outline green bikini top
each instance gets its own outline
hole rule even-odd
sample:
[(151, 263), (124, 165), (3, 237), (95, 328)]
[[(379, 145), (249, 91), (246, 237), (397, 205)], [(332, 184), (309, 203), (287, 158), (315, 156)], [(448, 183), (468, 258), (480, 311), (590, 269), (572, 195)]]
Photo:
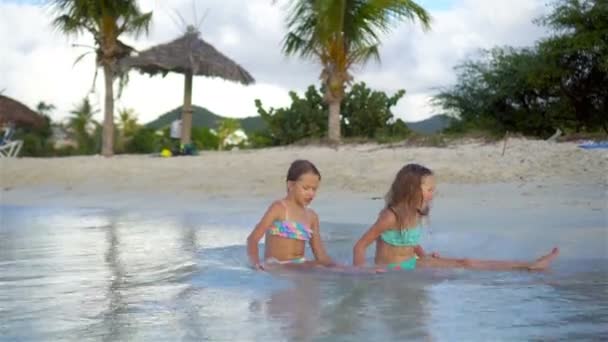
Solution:
[(421, 224), (413, 228), (407, 229), (392, 229), (384, 231), (381, 235), (381, 239), (386, 243), (390, 245), (397, 246), (414, 246), (418, 245), (422, 234), (421, 229)]

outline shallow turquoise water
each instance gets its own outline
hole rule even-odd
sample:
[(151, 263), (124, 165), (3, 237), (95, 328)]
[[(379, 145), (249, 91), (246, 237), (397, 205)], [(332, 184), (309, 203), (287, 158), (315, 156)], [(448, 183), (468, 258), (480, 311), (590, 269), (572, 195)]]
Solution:
[[(197, 210), (112, 209), (70, 206), (0, 206), (0, 339), (8, 341), (71, 341), (102, 340), (114, 341), (189, 340), (235, 341), (284, 340), (347, 341), (394, 340), (445, 340), (450, 341), (598, 339), (605, 335), (608, 321), (608, 270), (606, 244), (606, 211), (566, 203), (535, 207), (512, 205), (505, 210), (490, 206), (467, 206), (448, 200), (436, 204), (431, 222), (424, 237), (426, 249), (437, 249), (445, 255), (478, 257), (531, 259), (559, 244), (563, 252), (548, 273), (480, 272), (461, 270), (420, 270), (379, 275), (277, 272), (253, 272), (245, 262), (245, 238), (268, 201), (251, 200), (201, 203)], [(373, 218), (381, 202), (355, 196), (347, 203), (322, 198), (315, 204), (322, 219), (323, 236), (330, 254), (340, 262), (350, 263), (352, 245)]]

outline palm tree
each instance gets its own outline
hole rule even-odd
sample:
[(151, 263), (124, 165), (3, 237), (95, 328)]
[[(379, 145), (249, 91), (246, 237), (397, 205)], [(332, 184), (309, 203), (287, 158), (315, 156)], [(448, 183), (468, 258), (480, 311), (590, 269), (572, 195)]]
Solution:
[(50, 117), (50, 113), (56, 109), (55, 105), (47, 103), (43, 101), (41, 101), (37, 104), (36, 108), (37, 112), (44, 116)]
[(102, 155), (108, 157), (113, 155), (114, 129), (114, 107), (113, 82), (117, 76), (117, 61), (129, 55), (134, 49), (119, 40), (119, 36), (124, 33), (129, 33), (137, 36), (143, 32), (147, 33), (152, 16), (151, 12), (145, 13), (141, 12), (135, 0), (52, 0), (52, 5), (59, 15), (52, 21), (56, 27), (67, 34), (79, 34), (86, 31), (92, 34), (95, 42), (96, 64), (103, 68), (105, 83), (105, 92), (104, 115), (102, 143)]
[(135, 134), (139, 128), (139, 124), (137, 122), (137, 116), (134, 110), (125, 108), (118, 111), (119, 120), (118, 125), (118, 137), (116, 141), (116, 147), (117, 152), (125, 152), (126, 145), (128, 142)]
[(74, 137), (78, 145), (80, 152), (86, 154), (93, 153), (95, 148), (94, 133), (98, 124), (92, 119), (97, 110), (94, 110), (91, 104), (87, 98), (84, 98), (81, 103), (74, 108), (70, 113), (71, 115), (68, 119), (68, 123), (67, 125)]
[(290, 8), (287, 20), (288, 32), (284, 39), (283, 51), (288, 55), (298, 54), (304, 58), (311, 58), (320, 61), (322, 67), (321, 78), (324, 90), (324, 99), (329, 106), (328, 137), (330, 141), (336, 143), (340, 141), (340, 105), (344, 96), (345, 86), (353, 80), (349, 70), (354, 64), (363, 64), (372, 58), (379, 60), (380, 35), (388, 32), (400, 21), (407, 19), (413, 20), (418, 19), (424, 29), (430, 28), (431, 17), (426, 10), (411, 0), (290, 0)]
[(131, 137), (136, 133), (139, 128), (138, 119), (134, 109), (131, 108), (119, 110), (119, 128), (121, 133), (124, 138)]
[(42, 128), (38, 130), (38, 133), (42, 138), (45, 145), (53, 133), (52, 128), (52, 121), (50, 117), (51, 112), (52, 112), (56, 109), (55, 105), (41, 101), (36, 106), (37, 112), (44, 117), (46, 123)]

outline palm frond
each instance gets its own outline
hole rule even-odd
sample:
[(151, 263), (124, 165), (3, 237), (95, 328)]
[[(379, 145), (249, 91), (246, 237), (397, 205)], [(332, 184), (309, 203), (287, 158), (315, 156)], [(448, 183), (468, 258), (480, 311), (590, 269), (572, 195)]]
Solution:
[(86, 56), (92, 53), (95, 53), (95, 51), (88, 51), (90, 52), (86, 52), (77, 57), (73, 64), (74, 67), (78, 62), (79, 62)]
[(348, 66), (349, 67), (354, 64), (364, 64), (368, 61), (372, 59), (376, 61), (376, 62), (380, 62), (379, 45), (373, 45), (371, 46), (363, 46), (357, 49), (353, 49), (349, 55)]
[(135, 38), (139, 37), (142, 33), (148, 34), (151, 22), (152, 16), (152, 11), (144, 14), (138, 14), (131, 17), (123, 18), (123, 23), (118, 30), (118, 34), (127, 33), (132, 34)]
[(118, 89), (117, 98), (119, 98), (121, 97), (125, 87), (128, 85), (129, 79), (129, 74), (127, 73), (121, 73), (119, 76), (119, 85)]
[(78, 34), (85, 30), (96, 36), (98, 36), (108, 29), (108, 22), (112, 22), (114, 27), (112, 30), (116, 29), (116, 37), (123, 33), (130, 33), (136, 36), (148, 31), (152, 16), (152, 12), (142, 13), (135, 0), (52, 0), (49, 4), (57, 15), (53, 22), (54, 26), (65, 33), (72, 34)]
[(303, 57), (309, 57), (313, 55), (312, 51), (316, 50), (314, 46), (318, 40), (314, 39), (315, 31), (317, 24), (317, 15), (312, 2), (308, 1), (298, 1), (293, 3), (288, 15), (287, 22), (288, 29), (289, 31), (283, 41), (283, 51), (288, 55), (295, 54), (299, 54)]
[(297, 54), (304, 58), (319, 57), (322, 64), (327, 66), (331, 64), (331, 68), (346, 68), (355, 63), (364, 63), (371, 59), (379, 60), (379, 48), (382, 36), (395, 28), (396, 24), (404, 20), (418, 20), (425, 30), (430, 27), (431, 17), (422, 7), (411, 0), (291, 0), (289, 4), (287, 22), (288, 31), (283, 42), (283, 51), (288, 55)]
[(98, 76), (98, 70), (99, 70), (96, 66), (94, 69), (94, 74), (91, 86), (89, 93), (93, 93), (95, 92), (95, 88), (96, 80)]
[(66, 14), (67, 15), (62, 15), (58, 17), (53, 20), (52, 25), (58, 30), (65, 34), (78, 34), (84, 31), (85, 28), (81, 21)]
[(312, 40), (300, 37), (293, 33), (288, 33), (284, 40), (283, 50), (287, 55), (294, 54), (298, 54), (304, 58), (314, 57), (314, 56), (318, 55), (319, 51)]

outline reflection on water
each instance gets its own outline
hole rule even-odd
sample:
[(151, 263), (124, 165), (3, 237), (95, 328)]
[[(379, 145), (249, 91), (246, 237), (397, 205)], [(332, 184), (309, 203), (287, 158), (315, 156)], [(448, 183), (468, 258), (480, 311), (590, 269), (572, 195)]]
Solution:
[[(77, 208), (41, 208), (2, 206), (0, 237), (0, 340), (128, 341), (173, 340), (222, 340), (245, 341), (264, 340), (331, 341), (374, 340), (520, 340), (595, 339), (602, 335), (608, 322), (608, 267), (602, 251), (581, 251), (581, 255), (591, 255), (597, 258), (576, 258), (578, 245), (594, 246), (597, 235), (581, 235), (585, 241), (570, 242), (572, 230), (555, 231), (553, 236), (567, 252), (549, 273), (508, 273), (426, 270), (378, 275), (362, 275), (280, 271), (269, 273), (251, 271), (246, 265), (244, 241), (255, 216), (235, 217), (231, 211), (208, 213), (135, 211)], [(430, 236), (430, 242), (452, 253), (477, 247), (481, 240), (491, 244), (485, 250), (494, 250), (501, 246), (517, 246), (522, 239), (508, 237), (499, 230), (484, 234), (464, 230), (457, 232), (439, 231)], [(330, 253), (342, 262), (348, 262), (353, 241), (359, 236), (364, 225), (324, 222), (323, 231)], [(510, 257), (539, 253), (537, 247), (524, 249), (512, 249)], [(583, 224), (601, 226), (601, 221), (587, 218)], [(460, 247), (451, 249), (444, 241), (457, 241)], [(434, 222), (445, 220), (440, 213)]]

